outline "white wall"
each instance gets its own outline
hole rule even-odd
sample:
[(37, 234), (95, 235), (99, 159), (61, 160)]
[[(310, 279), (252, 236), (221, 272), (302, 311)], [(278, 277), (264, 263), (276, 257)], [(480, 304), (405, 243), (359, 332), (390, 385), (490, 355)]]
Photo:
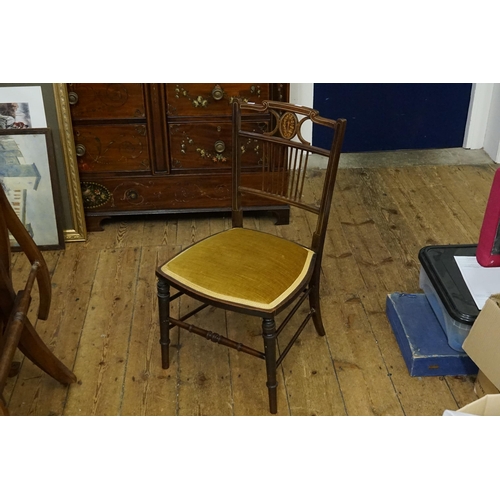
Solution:
[(469, 149), (479, 149), (483, 147), (486, 133), (487, 122), (491, 101), (494, 84), (481, 84), (480, 83), (472, 85), (471, 97), (464, 139), (463, 147)]
[(484, 148), (484, 150), (496, 163), (500, 163), (500, 84), (496, 83), (475, 83), (473, 86), (466, 130), (464, 140), (464, 148), (477, 149)]
[(484, 144), (484, 149), (488, 154), (496, 163), (500, 163), (500, 84), (494, 83), (493, 87), (489, 111), (486, 128)]
[[(290, 101), (292, 104), (296, 104), (308, 107), (313, 108), (313, 101), (314, 83), (290, 83)], [(312, 125), (313, 124), (309, 123), (304, 124), (304, 128), (301, 132), (304, 139), (312, 143)]]
[(297, 104), (313, 108), (313, 103), (314, 83), (290, 83), (290, 102), (293, 104)]

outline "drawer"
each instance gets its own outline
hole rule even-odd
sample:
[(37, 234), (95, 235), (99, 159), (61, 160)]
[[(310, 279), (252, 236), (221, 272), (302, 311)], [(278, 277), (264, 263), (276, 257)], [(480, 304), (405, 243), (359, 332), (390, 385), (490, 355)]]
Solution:
[[(81, 185), (84, 209), (86, 213), (115, 213), (134, 212), (153, 213), (164, 210), (185, 210), (196, 211), (200, 209), (221, 208), (231, 209), (231, 173), (221, 173), (208, 176), (194, 175), (175, 175), (149, 177), (123, 178), (107, 178), (91, 179), (81, 178)], [(242, 175), (244, 185), (257, 188), (261, 185), (262, 179), (258, 173), (247, 173)], [(263, 206), (276, 204), (268, 200), (245, 194), (245, 204), (249, 206)]]
[(231, 104), (235, 97), (251, 102), (259, 102), (270, 98), (269, 83), (236, 83), (209, 84), (205, 83), (191, 84), (166, 84), (168, 116), (177, 116), (224, 115), (229, 116), (232, 112), (232, 108)]
[(230, 169), (232, 152), (231, 143), (231, 136), (232, 130), (230, 122), (215, 122), (205, 123), (188, 122), (184, 123), (169, 124), (169, 150), (172, 170), (201, 169), (212, 168), (219, 169)]
[(230, 206), (230, 175), (222, 176), (214, 176), (209, 178), (194, 176), (178, 176), (171, 175), (162, 177), (112, 178), (102, 178), (88, 182), (83, 177), (81, 180), (83, 200), (86, 212), (99, 211), (147, 211), (151, 212), (164, 209), (187, 208)]
[(143, 88), (143, 84), (125, 83), (92, 83), (88, 84), (79, 83), (75, 84), (68, 84), (68, 90), (72, 120), (118, 119), (145, 118), (145, 110)]
[[(232, 124), (228, 121), (212, 122), (178, 122), (169, 126), (169, 146), (172, 171), (183, 171), (191, 169), (230, 169), (232, 162)], [(249, 141), (242, 151), (242, 167), (250, 167), (259, 165), (261, 152), (257, 145)], [(269, 122), (255, 121), (245, 121), (242, 125), (245, 130), (268, 130)]]
[(147, 130), (145, 125), (136, 124), (128, 125), (75, 125), (73, 130), (78, 164), (80, 172), (142, 172), (150, 170)]

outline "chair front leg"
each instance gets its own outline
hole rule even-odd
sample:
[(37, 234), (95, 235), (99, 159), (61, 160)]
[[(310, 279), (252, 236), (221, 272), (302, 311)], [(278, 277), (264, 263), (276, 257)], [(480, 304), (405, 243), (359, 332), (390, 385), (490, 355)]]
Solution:
[(266, 368), (267, 374), (267, 382), (266, 384), (268, 389), (270, 413), (275, 414), (277, 413), (277, 389), (276, 364), (276, 324), (274, 318), (264, 318), (262, 324), (265, 353)]
[(170, 312), (170, 288), (168, 282), (159, 276), (157, 284), (157, 290), (159, 314), (160, 330), (160, 339), (161, 351), (162, 369), (169, 369), (169, 352), (170, 338), (169, 334), (170, 328), (169, 316)]

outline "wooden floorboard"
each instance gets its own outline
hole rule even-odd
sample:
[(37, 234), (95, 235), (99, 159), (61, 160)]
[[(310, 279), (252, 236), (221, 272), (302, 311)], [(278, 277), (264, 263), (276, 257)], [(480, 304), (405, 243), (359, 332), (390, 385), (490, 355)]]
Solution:
[[(323, 321), (328, 335), (320, 338), (310, 322), (278, 370), (278, 395), (279, 415), (441, 415), (444, 409), (455, 409), (474, 400), (473, 377), (410, 377), (385, 313), (385, 296), (394, 291), (419, 292), (419, 249), (429, 244), (476, 243), (495, 169), (494, 165), (433, 165), (398, 168), (394, 167), (345, 168), (339, 171), (326, 242), (321, 284)], [(69, 387), (61, 386), (18, 353), (21, 369), (16, 377), (9, 379), (4, 393), (12, 415), (269, 415), (264, 361), (217, 345), (198, 336), (172, 329), (170, 369), (161, 370), (155, 267), (190, 244), (231, 227), (230, 217), (140, 218), (122, 218), (104, 223), (104, 231), (91, 233), (86, 243), (68, 243), (66, 250), (44, 252), (53, 280), (53, 303), (48, 321), (36, 321), (37, 300), (36, 293), (29, 314), (45, 342), (76, 374), (79, 382)], [(207, 307), (196, 320), (204, 327), (242, 342), (263, 351), (259, 320)], [(271, 216), (247, 217), (245, 225), (305, 243), (310, 237), (315, 225), (314, 216), (292, 210), (290, 226), (276, 226)], [(30, 267), (21, 253), (13, 256), (14, 283), (21, 284)], [(307, 194), (317, 199), (322, 170), (312, 171), (306, 182)], [(196, 306), (193, 300), (184, 296), (170, 307), (185, 312)], [(279, 338), (279, 350), (283, 350), (290, 335), (287, 328)]]

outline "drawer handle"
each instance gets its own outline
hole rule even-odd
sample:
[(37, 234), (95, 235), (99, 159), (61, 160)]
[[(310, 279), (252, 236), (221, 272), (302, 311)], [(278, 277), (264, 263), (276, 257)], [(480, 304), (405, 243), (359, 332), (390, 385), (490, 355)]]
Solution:
[(212, 97), (217, 101), (222, 99), (224, 95), (224, 91), (223, 90), (219, 84), (216, 84), (212, 91)]
[(126, 191), (125, 195), (128, 200), (132, 201), (137, 200), (139, 196), (137, 191), (133, 190), (134, 189), (130, 189)]
[(215, 150), (217, 153), (221, 153), (224, 152), (225, 148), (225, 143), (221, 140), (219, 140), (215, 142), (214, 146)]
[(79, 97), (77, 93), (72, 91), (68, 93), (68, 98), (70, 106), (71, 105), (75, 105), (78, 103)]
[(76, 155), (79, 157), (81, 157), (85, 155), (86, 151), (86, 149), (84, 145), (82, 144), (77, 144), (76, 147)]

